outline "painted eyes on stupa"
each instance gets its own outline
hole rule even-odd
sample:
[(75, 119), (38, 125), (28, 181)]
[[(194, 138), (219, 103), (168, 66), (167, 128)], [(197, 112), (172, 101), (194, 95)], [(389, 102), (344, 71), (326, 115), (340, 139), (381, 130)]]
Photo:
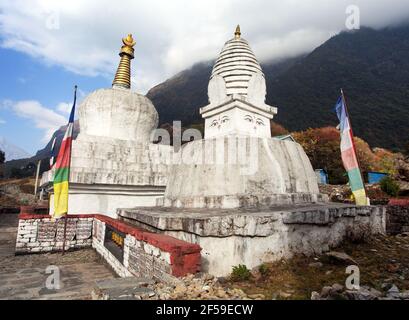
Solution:
[(210, 126), (213, 127), (220, 126), (220, 125), (228, 122), (229, 121), (229, 117), (225, 116), (224, 117), (218, 120), (213, 120)]
[(223, 123), (227, 123), (229, 120), (230, 119), (226, 116), (224, 116), (221, 120), (222, 125)]
[(252, 116), (248, 115), (247, 115), (243, 118), (247, 121), (251, 123), (255, 122), (257, 126), (258, 125), (263, 126), (265, 125), (263, 120), (259, 118), (253, 118)]
[(249, 122), (253, 122), (253, 118), (251, 116), (247, 115), (244, 117), (245, 120)]

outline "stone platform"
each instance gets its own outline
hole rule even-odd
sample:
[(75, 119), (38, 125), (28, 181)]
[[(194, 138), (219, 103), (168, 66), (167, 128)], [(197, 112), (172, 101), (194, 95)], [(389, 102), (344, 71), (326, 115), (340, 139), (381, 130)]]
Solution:
[[(69, 214), (91, 214), (100, 213), (116, 219), (116, 208), (123, 206), (154, 206), (159, 198), (163, 197), (167, 183), (168, 163), (172, 154), (172, 147), (166, 146), (93, 136), (81, 134), (73, 142), (70, 176)], [(50, 170), (42, 175), (41, 186), (51, 193), (50, 202), (54, 203), (54, 195), (52, 194), (54, 170)], [(53, 214), (54, 206), (50, 206), (50, 214)]]
[(199, 244), (202, 248), (202, 271), (210, 273), (216, 276), (227, 276), (231, 271), (233, 265), (245, 264), (248, 268), (252, 268), (263, 263), (290, 257), (297, 253), (309, 255), (318, 254), (337, 246), (346, 238), (364, 237), (373, 234), (385, 232), (385, 208), (372, 206), (358, 207), (351, 205), (329, 203), (323, 204), (292, 206), (284, 206), (266, 210), (234, 209), (181, 209), (161, 207), (125, 209), (118, 209), (119, 219), (154, 232), (163, 233), (188, 242)]

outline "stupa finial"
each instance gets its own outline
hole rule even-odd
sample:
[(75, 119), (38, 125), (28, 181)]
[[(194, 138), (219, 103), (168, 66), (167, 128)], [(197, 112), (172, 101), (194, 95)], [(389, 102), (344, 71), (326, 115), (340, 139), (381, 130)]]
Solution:
[(241, 34), (240, 25), (237, 25), (234, 35), (235, 35), (235, 39), (239, 39), (241, 36)]
[(131, 60), (134, 59), (134, 48), (133, 48), (136, 43), (133, 38), (131, 33), (127, 37), (122, 39), (123, 45), (119, 54), (121, 58), (114, 80), (112, 86), (115, 88), (125, 88), (130, 89), (131, 85), (131, 79), (130, 81), (131, 71)]
[(128, 36), (127, 37), (122, 39), (123, 42), (125, 46), (133, 48), (136, 43), (133, 38), (132, 34), (128, 34)]

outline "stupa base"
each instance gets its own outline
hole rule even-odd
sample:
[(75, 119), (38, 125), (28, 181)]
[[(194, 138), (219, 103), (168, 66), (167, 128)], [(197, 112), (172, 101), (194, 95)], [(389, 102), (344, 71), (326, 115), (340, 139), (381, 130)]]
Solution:
[(188, 242), (198, 244), (202, 247), (202, 271), (210, 273), (216, 276), (225, 276), (231, 273), (233, 266), (243, 264), (250, 268), (255, 267), (265, 262), (272, 262), (284, 258), (289, 258), (295, 254), (301, 253), (307, 255), (319, 254), (339, 245), (342, 241), (349, 237), (354, 238), (385, 232), (385, 208), (372, 206), (358, 207), (351, 205), (329, 203), (299, 206), (285, 206), (267, 210), (235, 209), (188, 209), (157, 207), (148, 208), (118, 209), (119, 219), (148, 230), (169, 235)]

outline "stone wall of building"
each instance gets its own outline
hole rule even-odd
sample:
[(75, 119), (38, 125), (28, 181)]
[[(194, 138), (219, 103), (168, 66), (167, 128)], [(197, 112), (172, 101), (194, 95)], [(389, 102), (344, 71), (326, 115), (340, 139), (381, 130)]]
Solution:
[(387, 215), (386, 230), (388, 234), (395, 235), (400, 234), (405, 232), (409, 232), (409, 200), (391, 199), (387, 207)]
[[(200, 271), (201, 249), (199, 245), (186, 242), (169, 236), (145, 231), (108, 217), (101, 215), (70, 215), (67, 221), (65, 250), (93, 247), (104, 259), (120, 277), (128, 277), (132, 276), (147, 277), (166, 282), (173, 282), (175, 278)], [(30, 214), (22, 212), (19, 217), (19, 224), (16, 245), (16, 254), (24, 254), (62, 251), (65, 219), (53, 221), (49, 215)], [(119, 241), (122, 245), (114, 250), (107, 245), (106, 227), (122, 235)]]

